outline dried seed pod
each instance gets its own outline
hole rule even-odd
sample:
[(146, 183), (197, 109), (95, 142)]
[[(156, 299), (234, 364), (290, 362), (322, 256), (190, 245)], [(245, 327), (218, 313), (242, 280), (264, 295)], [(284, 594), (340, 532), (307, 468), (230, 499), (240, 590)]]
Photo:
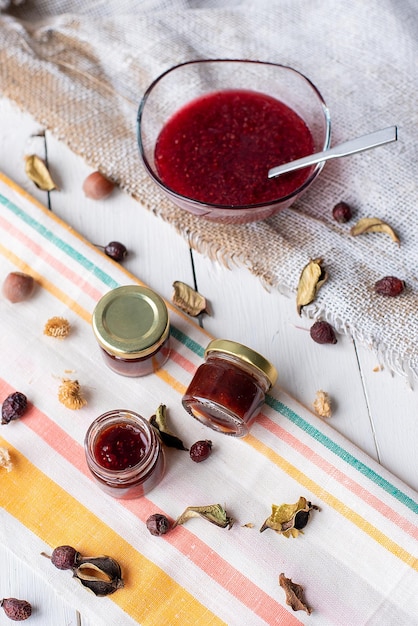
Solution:
[(279, 585), (284, 589), (286, 596), (286, 602), (294, 611), (303, 610), (309, 615), (312, 613), (312, 609), (307, 605), (304, 599), (304, 590), (302, 586), (296, 583), (293, 583), (291, 579), (286, 577), (282, 572), (279, 577)]
[(121, 570), (119, 563), (111, 557), (107, 556), (100, 556), (98, 557), (82, 557), (78, 560), (78, 564), (73, 573), (73, 577), (77, 579), (81, 584), (96, 595), (101, 597), (109, 595), (113, 593), (124, 586)]
[(82, 396), (79, 382), (77, 380), (63, 379), (58, 391), (58, 398), (61, 403), (68, 408), (74, 410), (78, 410), (87, 404), (86, 399)]
[(47, 321), (44, 328), (44, 334), (48, 336), (54, 337), (59, 339), (63, 339), (69, 335), (71, 328), (69, 321), (62, 317), (54, 316)]
[(351, 228), (350, 232), (352, 236), (356, 236), (369, 233), (376, 232), (382, 232), (388, 234), (392, 239), (395, 243), (400, 244), (400, 240), (398, 236), (390, 225), (382, 220), (378, 218), (372, 217), (374, 218), (362, 218)]
[(228, 529), (232, 528), (234, 522), (233, 518), (229, 517), (223, 507), (219, 503), (214, 505), (196, 507), (187, 507), (180, 517), (175, 521), (173, 528), (184, 523), (189, 519), (196, 517), (201, 517), (218, 526), (224, 528), (228, 527)]
[(0, 601), (0, 606), (4, 609), (6, 616), (10, 619), (14, 621), (23, 621), (30, 617), (32, 613), (32, 609), (31, 605), (28, 601), (15, 598), (5, 598)]
[(405, 287), (405, 282), (397, 277), (391, 276), (386, 276), (376, 282), (374, 286), (374, 291), (380, 295), (392, 297), (398, 296), (404, 291)]
[(322, 344), (333, 344), (337, 343), (337, 340), (334, 328), (326, 321), (322, 320), (321, 321), (317, 321), (311, 326), (310, 331), (310, 335), (313, 340), (317, 343)]
[(96, 200), (103, 200), (107, 198), (113, 191), (115, 187), (115, 184), (98, 171), (95, 171), (88, 175), (84, 181), (82, 188), (84, 192), (86, 197)]
[(188, 451), (188, 448), (185, 447), (181, 439), (174, 434), (167, 426), (167, 406), (162, 404), (158, 407), (155, 415), (151, 416), (150, 420), (150, 424), (157, 430), (163, 443), (168, 447), (172, 447), (176, 449), (181, 450)]
[(15, 271), (17, 272), (12, 272), (7, 275), (3, 283), (2, 290), (3, 294), (10, 302), (15, 303), (21, 302), (30, 298), (33, 293), (35, 285), (35, 281), (33, 277), (25, 273)]
[(326, 282), (328, 275), (322, 266), (323, 261), (321, 258), (317, 258), (310, 261), (303, 269), (300, 276), (298, 285), (296, 301), (298, 314), (301, 315), (301, 311), (304, 306), (310, 304), (315, 298), (320, 287)]
[(168, 519), (165, 515), (159, 514), (154, 514), (149, 516), (146, 522), (146, 526), (150, 533), (154, 536), (161, 536), (167, 533), (170, 529), (170, 523)]
[(174, 292), (172, 298), (173, 303), (189, 315), (195, 317), (203, 312), (208, 313), (207, 308), (207, 303), (206, 298), (184, 282), (176, 281), (173, 284)]
[(331, 399), (328, 393), (322, 390), (318, 390), (316, 393), (316, 397), (313, 404), (316, 414), (322, 417), (328, 418), (332, 416), (332, 410)]
[(0, 446), (0, 467), (4, 468), (8, 473), (12, 470), (13, 466), (11, 459), (10, 454), (7, 448)]
[(335, 220), (339, 223), (345, 223), (349, 221), (352, 217), (352, 210), (350, 206), (346, 202), (342, 201), (334, 206), (332, 210), (332, 215)]
[(30, 180), (34, 182), (36, 186), (42, 190), (47, 191), (58, 190), (57, 186), (53, 180), (45, 162), (41, 158), (34, 154), (25, 157), (25, 171)]
[(272, 513), (265, 521), (260, 529), (260, 533), (269, 528), (286, 537), (297, 537), (302, 530), (306, 525), (309, 519), (310, 512), (313, 510), (320, 510), (318, 506), (314, 505), (303, 497), (300, 497), (297, 503), (293, 504), (272, 505)]
[(7, 424), (11, 421), (19, 418), (23, 415), (27, 408), (27, 397), (23, 393), (19, 392), (14, 392), (7, 396), (2, 405), (2, 424)]

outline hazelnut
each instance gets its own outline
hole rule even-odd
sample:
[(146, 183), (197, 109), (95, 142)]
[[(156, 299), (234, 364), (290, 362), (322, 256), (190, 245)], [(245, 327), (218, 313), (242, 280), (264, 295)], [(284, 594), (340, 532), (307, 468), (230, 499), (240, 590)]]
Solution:
[(35, 284), (34, 278), (32, 276), (25, 273), (15, 271), (17, 272), (12, 272), (7, 275), (3, 283), (3, 289), (2, 287), (3, 294), (10, 302), (15, 303), (21, 302), (30, 298), (34, 290)]
[(103, 200), (109, 196), (112, 192), (115, 186), (113, 182), (104, 177), (98, 170), (88, 175), (83, 184), (83, 190), (86, 196), (91, 199), (98, 200)]

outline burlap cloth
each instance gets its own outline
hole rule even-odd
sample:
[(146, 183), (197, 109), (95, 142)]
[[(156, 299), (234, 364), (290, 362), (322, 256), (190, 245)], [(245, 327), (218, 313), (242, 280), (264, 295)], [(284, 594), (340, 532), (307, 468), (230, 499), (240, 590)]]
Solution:
[[(92, 165), (119, 181), (121, 187), (185, 236), (195, 249), (221, 262), (245, 265), (269, 288), (294, 296), (301, 270), (310, 258), (322, 257), (330, 276), (314, 304), (304, 309), (304, 315), (327, 317), (337, 328), (372, 347), (388, 366), (412, 379), (418, 376), (418, 235), (418, 190), (417, 186), (418, 140), (418, 13), (413, 0), (326, 0), (225, 0), (201, 2), (197, 0), (146, 1), (110, 0), (99, 2), (27, 0), (0, 15), (0, 90)], [(291, 65), (306, 74), (321, 90), (332, 115), (333, 144), (396, 123), (399, 129), (398, 143), (327, 164), (319, 180), (293, 207), (266, 221), (233, 227), (211, 223), (184, 213), (165, 200), (147, 176), (139, 160), (136, 138), (136, 108), (147, 85), (169, 66), (191, 59), (220, 57), (268, 60)], [(389, 222), (402, 240), (399, 247), (385, 234), (370, 234), (354, 238), (349, 233), (352, 223), (340, 225), (331, 216), (332, 205), (343, 199), (355, 207), (355, 219), (373, 215)], [(376, 279), (392, 274), (406, 281), (407, 290), (398, 298), (377, 297), (372, 291)]]

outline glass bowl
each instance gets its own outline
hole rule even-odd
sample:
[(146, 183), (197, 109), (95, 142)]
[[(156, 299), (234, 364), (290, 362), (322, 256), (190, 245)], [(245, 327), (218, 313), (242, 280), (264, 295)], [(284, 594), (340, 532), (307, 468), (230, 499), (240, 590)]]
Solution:
[[(189, 61), (170, 68), (153, 81), (144, 94), (139, 107), (137, 123), (139, 151), (146, 170), (152, 179), (177, 206), (193, 214), (212, 221), (227, 223), (245, 223), (265, 219), (290, 206), (318, 178), (324, 163), (268, 180), (267, 174), (270, 168), (310, 153), (328, 149), (330, 145), (331, 124), (329, 111), (319, 91), (309, 79), (293, 68), (275, 63), (250, 60), (213, 59)], [(170, 146), (170, 152), (164, 152), (160, 133), (180, 113), (188, 137), (182, 151), (175, 155), (180, 169), (173, 173), (169, 183), (161, 172), (173, 155), (177, 145), (183, 143), (177, 137)], [(283, 106), (290, 126), (273, 131), (272, 120), (257, 109), (250, 109), (249, 119), (252, 125), (248, 135), (242, 112), (245, 98), (255, 96), (274, 101), (273, 106)], [(196, 121), (202, 113), (192, 108), (204, 99), (228, 97), (228, 93), (239, 94), (238, 104), (219, 122), (230, 103), (225, 101), (212, 111), (212, 123), (206, 119), (196, 128)], [(194, 191), (178, 187), (178, 183), (186, 171), (196, 177)], [(240, 197), (251, 185), (251, 176), (259, 165), (261, 179), (251, 191), (251, 197), (241, 201)], [(309, 135), (309, 142), (302, 145), (302, 138), (294, 134), (300, 122)], [(256, 135), (261, 147), (250, 157), (249, 147)], [(241, 158), (251, 170), (240, 176)], [(211, 194), (217, 192), (225, 185), (222, 197), (213, 199)], [(233, 172), (223, 174), (223, 168), (228, 166), (233, 162)], [(235, 181), (237, 197), (232, 197), (232, 177)], [(229, 137), (235, 137), (227, 147), (228, 153), (222, 152)], [(264, 197), (257, 197), (257, 185), (263, 188)], [(214, 135), (224, 146), (211, 142)], [(288, 151), (293, 143), (294, 150), (290, 159)], [(189, 142), (199, 136), (194, 147)], [(156, 146), (160, 146), (160, 152), (156, 155)]]

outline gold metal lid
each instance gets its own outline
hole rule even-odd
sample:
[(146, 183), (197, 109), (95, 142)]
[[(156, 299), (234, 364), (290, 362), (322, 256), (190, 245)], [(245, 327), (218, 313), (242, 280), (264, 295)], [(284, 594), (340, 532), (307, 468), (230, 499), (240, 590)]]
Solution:
[(270, 381), (272, 387), (278, 379), (278, 373), (273, 364), (272, 364), (260, 354), (248, 347), (235, 341), (218, 339), (210, 342), (206, 348), (205, 352), (205, 356), (207, 356), (209, 352), (215, 352), (215, 351), (238, 357), (247, 363), (255, 367), (263, 373)]
[(132, 359), (146, 356), (152, 353), (165, 341), (169, 333), (169, 321), (167, 308), (163, 299), (149, 288), (135, 285), (129, 285), (116, 288), (104, 295), (97, 304), (93, 312), (92, 321), (93, 331), (100, 346), (113, 355), (127, 359)]

